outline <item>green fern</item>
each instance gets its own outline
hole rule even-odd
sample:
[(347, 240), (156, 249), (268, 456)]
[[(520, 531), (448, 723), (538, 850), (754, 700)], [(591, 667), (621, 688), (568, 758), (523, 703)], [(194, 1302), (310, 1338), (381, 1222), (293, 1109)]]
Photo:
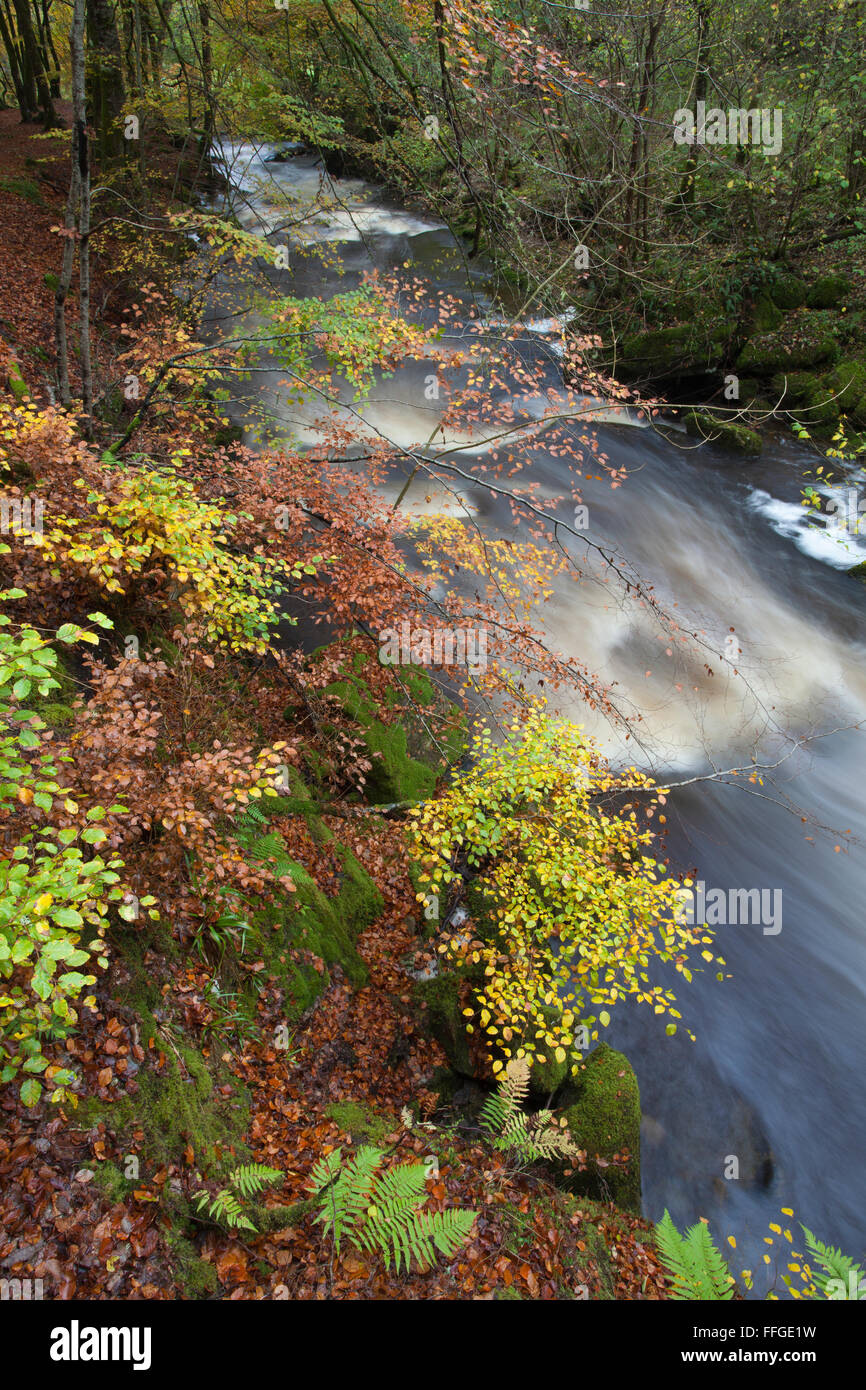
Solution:
[(426, 1199), (425, 1168), (422, 1164), (401, 1165), (384, 1173), (378, 1172), (385, 1152), (371, 1146), (363, 1146), (344, 1166), (341, 1148), (320, 1159), (312, 1172), (309, 1187), (315, 1195), (319, 1213), (315, 1220), (332, 1233), (335, 1251), (339, 1254), (343, 1239), (370, 1253), (381, 1252), (388, 1269), (393, 1258), (396, 1271), (410, 1267), (413, 1259), (422, 1270), (434, 1265), (437, 1251), (450, 1259), (467, 1239), (477, 1213), (463, 1209), (431, 1213), (420, 1209)]
[(666, 1209), (662, 1219), (655, 1227), (656, 1242), (664, 1265), (673, 1280), (671, 1299), (682, 1301), (726, 1301), (733, 1297), (735, 1282), (722, 1255), (715, 1246), (706, 1224), (699, 1221), (681, 1235)]
[(545, 1109), (529, 1116), (523, 1109), (529, 1090), (530, 1069), (525, 1059), (511, 1059), (498, 1083), (498, 1090), (487, 1099), (481, 1111), (480, 1124), (490, 1137), (495, 1149), (514, 1153), (527, 1162), (560, 1158), (578, 1161), (583, 1157), (564, 1126), (557, 1124), (551, 1111)]
[(866, 1279), (866, 1274), (853, 1260), (839, 1249), (824, 1244), (806, 1227), (802, 1226), (809, 1251), (825, 1273), (813, 1273), (812, 1279), (815, 1286), (825, 1298), (839, 1300), (852, 1298), (860, 1300), (860, 1282)]
[(278, 1182), (282, 1176), (280, 1171), (261, 1164), (240, 1165), (230, 1174), (229, 1179), (230, 1184), (239, 1191), (243, 1197), (249, 1198), (258, 1194), (264, 1187)]
[(250, 802), (237, 822), (239, 830), (247, 833), (254, 832), (267, 823), (267, 818), (259, 807)]
[(264, 1187), (280, 1180), (282, 1175), (279, 1171), (260, 1164), (239, 1165), (228, 1176), (228, 1186), (219, 1190), (213, 1197), (209, 1191), (203, 1189), (193, 1196), (193, 1201), (199, 1212), (206, 1211), (208, 1218), (218, 1224), (236, 1229), (243, 1229), (256, 1232), (257, 1228), (245, 1211), (238, 1196), (248, 1199), (258, 1194)]
[(245, 845), (248, 855), (252, 858), (268, 863), (276, 877), (280, 878), (290, 874), (295, 865), (289, 856), (281, 836), (276, 831), (263, 835), (259, 835), (247, 841)]

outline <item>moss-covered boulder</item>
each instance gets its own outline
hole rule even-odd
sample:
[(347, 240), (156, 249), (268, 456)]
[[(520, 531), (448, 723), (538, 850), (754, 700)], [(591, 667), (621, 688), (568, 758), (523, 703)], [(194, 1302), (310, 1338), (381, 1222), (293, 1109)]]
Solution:
[(773, 301), (782, 311), (789, 312), (803, 306), (806, 302), (809, 293), (809, 289), (805, 282), (798, 276), (790, 272), (783, 272), (774, 280), (770, 292)]
[(771, 380), (772, 392), (781, 409), (795, 412), (804, 425), (833, 425), (839, 418), (839, 406), (834, 397), (834, 392), (818, 374), (806, 372), (793, 372), (789, 374), (778, 373)]
[(736, 369), (739, 373), (761, 377), (773, 375), (777, 372), (810, 369), (822, 363), (833, 364), (840, 356), (840, 349), (834, 330), (834, 315), (802, 309), (787, 316), (778, 331), (756, 334), (748, 340), (737, 358)]
[[(365, 790), (371, 804), (424, 800), (431, 795), (441, 772), (461, 759), (467, 740), (465, 719), (458, 708), (446, 699), (423, 669), (411, 666), (399, 667), (398, 684), (377, 701), (365, 676), (366, 663), (372, 659), (369, 655), (355, 652), (347, 656), (340, 678), (321, 690), (321, 698), (335, 702), (346, 716), (358, 725), (372, 764)], [(440, 745), (437, 749), (429, 731), (435, 726)]]
[(384, 1145), (388, 1135), (392, 1134), (400, 1125), (393, 1117), (378, 1114), (367, 1106), (352, 1100), (343, 1100), (332, 1104), (326, 1108), (325, 1114), (339, 1126), (342, 1132), (348, 1134), (356, 1145), (370, 1144), (376, 1146)]
[(858, 429), (866, 429), (866, 360), (853, 358), (845, 358), (836, 365), (824, 378), (822, 383), (828, 393), (832, 393), (836, 398), (837, 413), (844, 413)]
[(622, 380), (659, 379), (674, 379), (702, 373), (716, 365), (724, 353), (726, 337), (724, 329), (716, 325), (712, 327), (697, 323), (670, 327), (630, 336), (623, 341), (617, 363), (617, 374)]
[(767, 292), (757, 296), (751, 315), (751, 329), (753, 333), (764, 333), (774, 331), (780, 327), (785, 314)]
[(821, 310), (836, 308), (850, 291), (850, 282), (844, 274), (832, 272), (818, 278), (814, 283), (808, 293), (807, 304), (809, 308)]
[[(329, 984), (328, 966), (339, 965), (355, 988), (364, 986), (369, 974), (354, 945), (359, 934), (379, 916), (384, 906), (381, 894), (354, 854), (334, 836), (321, 819), (317, 802), (296, 773), (292, 789), (294, 794), (284, 798), (269, 798), (261, 803), (272, 824), (253, 832), (241, 832), (238, 838), (243, 850), (252, 858), (271, 864), (281, 876), (288, 876), (294, 889), (260, 910), (254, 921), (260, 933), (259, 949), (270, 970), (283, 981), (290, 1013), (298, 1017), (310, 1007)], [(324, 894), (305, 867), (289, 857), (279, 832), (280, 817), (303, 815), (311, 838), (336, 856), (341, 874), (338, 892), (330, 897)], [(323, 963), (325, 968), (317, 968), (315, 961)]]
[[(558, 1165), (562, 1182), (570, 1191), (613, 1202), (622, 1209), (641, 1213), (640, 1142), (640, 1100), (637, 1079), (627, 1058), (602, 1042), (587, 1058), (577, 1079), (568, 1084), (558, 1098), (557, 1109), (566, 1119), (571, 1136), (579, 1148), (586, 1151), (589, 1166), (586, 1172), (565, 1175), (567, 1165)], [(615, 1155), (628, 1157), (624, 1167), (614, 1161)]]
[(430, 1033), (441, 1046), (452, 1071), (463, 1077), (474, 1077), (478, 1069), (476, 1059), (470, 1046), (470, 1036), (466, 1030), (466, 1019), (462, 1010), (470, 1005), (471, 990), (466, 977), (455, 971), (448, 971), (428, 980), (416, 981), (413, 987), (413, 996), (424, 1012)]
[(425, 800), (433, 793), (437, 778), (433, 768), (409, 756), (406, 729), (401, 723), (386, 724), (379, 716), (378, 707), (359, 681), (345, 680), (332, 683), (322, 693), (337, 700), (346, 714), (360, 726), (372, 764), (366, 787), (368, 798), (372, 804)]
[(696, 411), (688, 411), (683, 418), (687, 432), (690, 436), (702, 439), (735, 452), (748, 455), (759, 455), (762, 451), (762, 440), (759, 434), (742, 423), (720, 419), (708, 412)]

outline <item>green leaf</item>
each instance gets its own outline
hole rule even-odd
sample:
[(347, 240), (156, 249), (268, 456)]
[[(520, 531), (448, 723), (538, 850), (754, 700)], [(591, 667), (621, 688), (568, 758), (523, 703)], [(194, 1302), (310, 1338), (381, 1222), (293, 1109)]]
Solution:
[(29, 1078), (20, 1086), (20, 1095), (23, 1102), (29, 1109), (37, 1104), (42, 1094), (42, 1086), (40, 1082), (33, 1078)]

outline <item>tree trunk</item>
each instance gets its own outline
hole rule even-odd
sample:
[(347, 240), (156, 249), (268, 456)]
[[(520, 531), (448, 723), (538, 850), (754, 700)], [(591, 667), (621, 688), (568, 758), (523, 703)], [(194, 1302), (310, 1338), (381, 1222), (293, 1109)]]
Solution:
[[(92, 430), (92, 406), (93, 394), (89, 316), (90, 284), (89, 249), (90, 219), (90, 166), (86, 111), (85, 40), (85, 7), (89, 0), (74, 0), (70, 45), (72, 66), (73, 134), (73, 166), (67, 217), (72, 220), (77, 185), (78, 221), (80, 357), (84, 422), (85, 433), (89, 436)], [(66, 290), (71, 273), (64, 255), (64, 267), (67, 277)], [(69, 392), (67, 370), (66, 391)], [(65, 328), (62, 335), (65, 343)]]
[(107, 159), (117, 155), (123, 150), (123, 134), (121, 123), (125, 98), (122, 67), (122, 56), (114, 9), (109, 0), (86, 0), (86, 23), (88, 43), (88, 58), (86, 74), (86, 94), (87, 104), (97, 134), (100, 156)]
[(13, 0), (19, 43), (19, 59), (28, 99), (49, 126), (57, 124), (47, 76), (43, 64), (42, 55), (31, 16), (29, 0)]
[(22, 122), (32, 120), (35, 114), (35, 107), (30, 107), (28, 94), (25, 85), (21, 61), (20, 44), (14, 24), (14, 19), (7, 6), (4, 14), (4, 6), (0, 4), (0, 36), (7, 54), (9, 69)]

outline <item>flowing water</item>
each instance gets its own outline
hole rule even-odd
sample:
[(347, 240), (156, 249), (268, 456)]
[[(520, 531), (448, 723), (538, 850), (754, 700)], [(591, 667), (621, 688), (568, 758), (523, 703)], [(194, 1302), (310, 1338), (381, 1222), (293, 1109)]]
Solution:
[[(667, 1205), (679, 1225), (705, 1215), (716, 1238), (737, 1237), (736, 1268), (759, 1263), (768, 1222), (787, 1206), (819, 1235), (861, 1258), (866, 1252), (866, 1183), (860, 1151), (866, 1132), (866, 1085), (861, 1026), (866, 988), (864, 741), (857, 724), (866, 719), (863, 586), (844, 572), (866, 556), (866, 540), (808, 519), (799, 501), (804, 478), (819, 457), (789, 438), (771, 437), (757, 462), (664, 436), (615, 407), (596, 426), (601, 447), (629, 479), (615, 492), (602, 480), (585, 486), (590, 541), (602, 541), (627, 558), (686, 628), (706, 634), (707, 653), (670, 646), (649, 610), (630, 602), (574, 540), (587, 580), (559, 588), (542, 615), (551, 643), (613, 684), (618, 709), (639, 723), (631, 740), (599, 713), (572, 711), (617, 762), (626, 759), (673, 783), (745, 763), (782, 761), (763, 787), (697, 781), (673, 793), (667, 807), (670, 862), (714, 887), (781, 890), (781, 918), (717, 928), (731, 980), (698, 974), (690, 987), (680, 980), (680, 1005), (698, 1040), (665, 1037), (663, 1021), (640, 1009), (619, 1008), (605, 1037), (628, 1054), (642, 1087), (644, 1207), (655, 1220)], [(355, 287), (366, 270), (408, 264), (434, 288), (460, 297), (495, 333), (497, 316), (487, 268), (467, 260), (446, 229), (389, 203), (362, 180), (328, 179), (310, 156), (274, 162), (247, 147), (224, 146), (236, 211), (243, 225), (293, 246), (283, 292), (326, 297)], [(425, 399), (423, 380), (431, 365), (419, 362), (376, 387), (360, 410), (363, 428), (405, 446), (429, 438), (438, 408)], [(458, 494), (423, 481), (408, 495), (408, 507), (470, 516), (485, 529), (513, 528), (510, 514), (479, 487), (462, 483)], [(264, 359), (244, 390), (264, 397), (287, 434), (304, 444), (316, 441), (315, 412), (287, 404), (277, 384), (284, 376)], [(568, 493), (564, 461), (547, 451), (539, 430), (531, 472), (542, 498)], [(544, 360), (552, 389), (559, 375), (550, 322), (527, 323), (524, 350)], [(547, 405), (543, 392), (519, 404), (526, 419), (541, 421)], [(862, 479), (852, 473), (834, 499), (845, 505)], [(324, 191), (327, 206), (302, 222), (303, 210)], [(480, 449), (459, 455), (465, 472), (484, 456)], [(226, 330), (225, 316), (214, 308), (209, 331)], [(728, 642), (736, 662), (717, 659)]]

